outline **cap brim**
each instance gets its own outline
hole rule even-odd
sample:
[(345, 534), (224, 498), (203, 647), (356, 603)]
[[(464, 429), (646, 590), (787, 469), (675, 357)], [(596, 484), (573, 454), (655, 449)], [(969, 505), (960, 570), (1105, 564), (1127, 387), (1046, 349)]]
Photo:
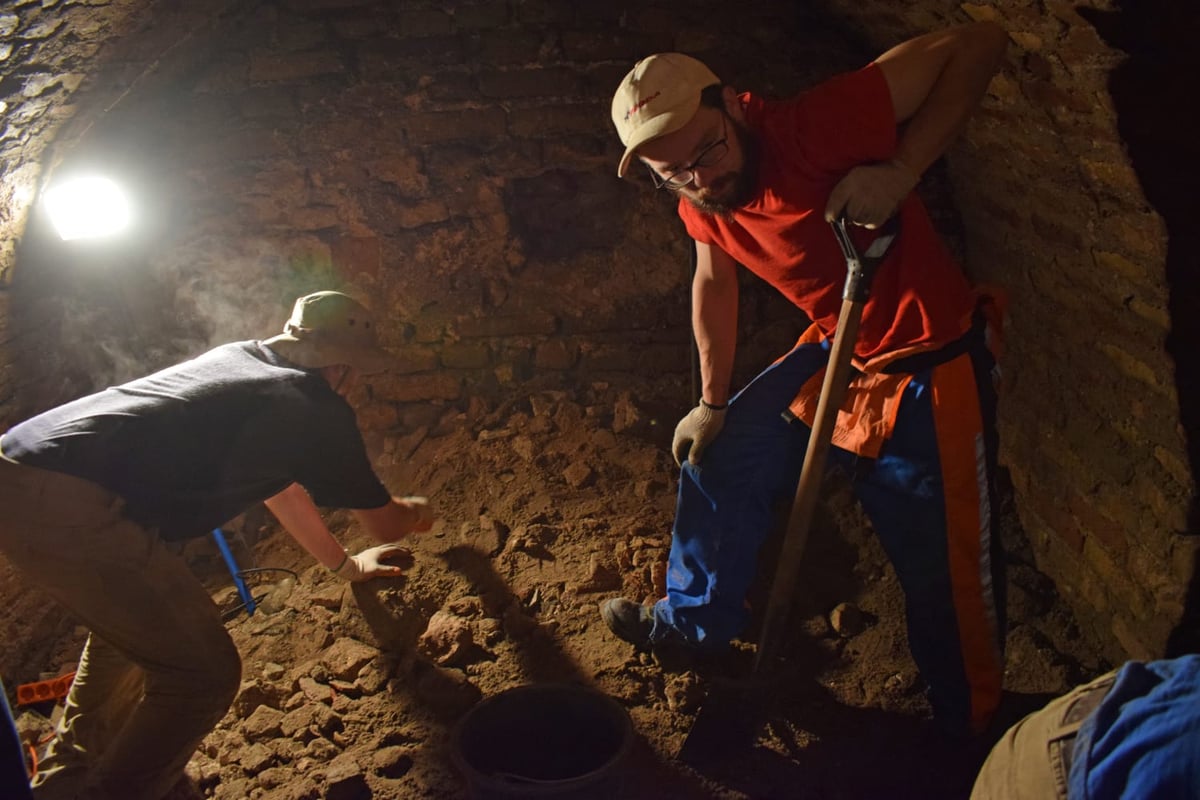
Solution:
[(700, 104), (700, 98), (698, 93), (693, 101), (689, 100), (683, 105), (672, 109), (641, 124), (631, 136), (618, 166), (617, 176), (622, 178), (626, 176), (631, 161), (637, 149), (648, 142), (683, 128), (695, 116)]

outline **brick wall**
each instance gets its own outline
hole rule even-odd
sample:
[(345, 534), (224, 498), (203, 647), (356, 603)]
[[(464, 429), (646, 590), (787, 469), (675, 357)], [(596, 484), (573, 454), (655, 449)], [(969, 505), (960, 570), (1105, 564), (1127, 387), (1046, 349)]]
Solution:
[[(645, 184), (613, 177), (619, 148), (608, 121), (608, 97), (636, 57), (676, 48), (703, 57), (729, 84), (770, 94), (790, 93), (835, 70), (851, 68), (910, 35), (972, 19), (993, 19), (1010, 31), (1009, 61), (962, 140), (922, 186), (974, 280), (1005, 285), (1012, 300), (1001, 437), (1020, 512), (1040, 565), (1074, 603), (1086, 634), (1107, 645), (1112, 656), (1160, 654), (1186, 609), (1195, 565), (1188, 515), (1194, 496), (1196, 372), (1186, 346), (1195, 284), (1170, 178), (1152, 156), (1173, 143), (1146, 90), (1160, 65), (1136, 66), (1143, 16), (1108, 2), (1079, 10), (1070, 2), (827, 1), (819, 4), (509, 0), (386, 3), (369, 0), (197, 0), (193, 3), (18, 4), (1, 14), (0, 98), (8, 110), (0, 176), (0, 318), (8, 353), (0, 370), (0, 416), (7, 420), (107, 382), (147, 371), (224, 340), (268, 334), (282, 322), (291, 296), (329, 284), (357, 293), (385, 315), (384, 337), (404, 361), (400, 373), (372, 384), (363, 420), (386, 434), (480, 402), (496, 403), (535, 381), (567, 386), (610, 380), (682, 410), (688, 405), (687, 249), (668, 202)], [(124, 175), (143, 205), (136, 236), (98, 248), (57, 243), (28, 205), (39, 177), (91, 161)], [(740, 377), (749, 376), (787, 345), (802, 324), (777, 296), (746, 279)]]
[[(991, 85), (984, 108), (947, 160), (966, 237), (966, 267), (976, 281), (1004, 285), (1012, 302), (1001, 418), (1003, 456), (1016, 485), (1018, 511), (1042, 567), (1071, 601), (1087, 634), (1106, 645), (1111, 658), (1161, 656), (1173, 636), (1188, 638), (1177, 626), (1195, 601), (1187, 595), (1195, 573), (1194, 470), (1197, 443), (1195, 357), (1191, 348), (1196, 280), (1179, 245), (1179, 188), (1151, 193), (1145, 188), (1164, 181), (1161, 169), (1132, 149), (1179, 151), (1180, 136), (1157, 109), (1180, 84), (1172, 67), (1183, 64), (1182, 36), (1169, 31), (1195, 29), (1195, 13), (1165, 3), (949, 2), (895, 3), (834, 1), (827, 9), (868, 35), (877, 48), (928, 28), (972, 19), (997, 21), (1010, 32), (1008, 64)], [(1146, 69), (1139, 61), (1152, 52), (1158, 61)], [(1119, 76), (1133, 69), (1136, 75), (1121, 86)], [(1114, 33), (1125, 30), (1127, 42), (1114, 41)]]

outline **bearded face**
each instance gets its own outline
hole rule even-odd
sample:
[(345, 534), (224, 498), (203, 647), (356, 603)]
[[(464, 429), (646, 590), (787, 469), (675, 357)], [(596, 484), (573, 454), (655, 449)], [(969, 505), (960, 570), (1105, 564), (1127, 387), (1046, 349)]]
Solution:
[(753, 198), (758, 185), (759, 143), (752, 133), (739, 122), (725, 114), (728, 133), (735, 139), (736, 146), (730, 149), (730, 155), (741, 155), (737, 158), (727, 158), (713, 167), (714, 176), (705, 180), (698, 188), (695, 182), (673, 190), (705, 214), (724, 216), (745, 205)]

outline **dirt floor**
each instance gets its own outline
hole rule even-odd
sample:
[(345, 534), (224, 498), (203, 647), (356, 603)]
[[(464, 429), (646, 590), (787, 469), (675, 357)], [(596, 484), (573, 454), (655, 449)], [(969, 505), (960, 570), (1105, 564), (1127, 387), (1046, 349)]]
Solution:
[[(188, 545), (186, 557), (231, 616), (228, 626), (243, 655), (245, 684), (234, 706), (188, 766), (195, 794), (225, 800), (462, 797), (472, 788), (453, 758), (454, 725), (482, 699), (523, 684), (571, 682), (604, 691), (629, 711), (635, 735), (630, 753), (603, 783), (576, 796), (635, 798), (962, 798), (1001, 727), (976, 741), (949, 741), (931, 723), (920, 677), (907, 651), (901, 594), (893, 572), (839, 476), (829, 476), (827, 502), (810, 541), (783, 660), (757, 693), (742, 694), (731, 680), (747, 674), (754, 646), (741, 642), (725, 657), (698, 664), (675, 653), (643, 654), (612, 636), (598, 616), (598, 602), (618, 594), (646, 600), (660, 593), (677, 481), (668, 443), (679, 409), (648, 409), (610, 386), (595, 384), (581, 391), (540, 391), (494, 408), (479, 400), (467, 412), (449, 411), (400, 437), (370, 442), (389, 487), (432, 497), (442, 517), (434, 531), (410, 540), (412, 561), (405, 578), (348, 586), (321, 569), (261, 515), (248, 515), (230, 535), (241, 566), (274, 569), (247, 576), (262, 604), (252, 617), (234, 610), (239, 601), (217, 552), (207, 539)], [(1010, 557), (1008, 664), (1004, 724), (1107, 667), (1081, 643), (1050, 582), (1029, 564), (1011, 509), (1004, 509), (1004, 538)], [(68, 625), (32, 627), (9, 617), (0, 628), (8, 633), (5, 677), (10, 683), (71, 669), (85, 633)], [(721, 721), (721, 748), (695, 768), (675, 758), (699, 710)], [(515, 760), (539, 758), (536, 735), (494, 744)], [(330, 521), (351, 549), (370, 544), (343, 513)], [(743, 701), (728, 718), (716, 699), (730, 693)], [(22, 723), (36, 730), (38, 717), (27, 714)], [(31, 614), (18, 603), (8, 614)]]

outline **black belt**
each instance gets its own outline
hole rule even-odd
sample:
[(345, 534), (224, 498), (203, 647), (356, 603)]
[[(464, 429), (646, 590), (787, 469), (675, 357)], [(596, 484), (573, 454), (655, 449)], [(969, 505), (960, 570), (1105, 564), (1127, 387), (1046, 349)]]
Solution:
[(983, 314), (978, 309), (973, 314), (971, 328), (963, 335), (938, 349), (919, 353), (894, 360), (883, 367), (880, 371), (886, 374), (916, 374), (949, 362), (984, 342), (987, 322)]

